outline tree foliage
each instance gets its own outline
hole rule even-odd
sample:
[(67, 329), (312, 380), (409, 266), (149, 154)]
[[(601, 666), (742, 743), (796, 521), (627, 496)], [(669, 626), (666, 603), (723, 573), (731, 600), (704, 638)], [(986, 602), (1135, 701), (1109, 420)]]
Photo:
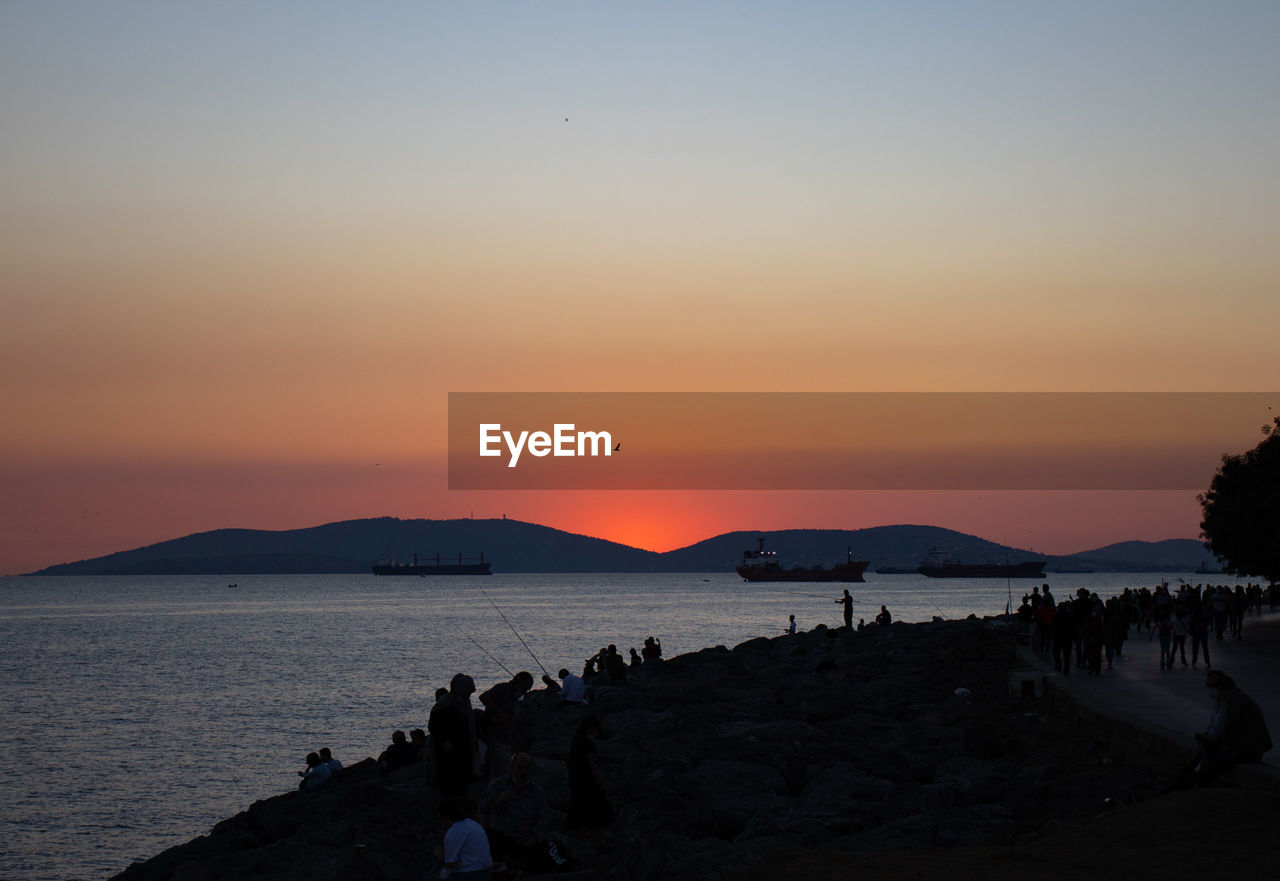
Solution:
[(1198, 497), (1203, 511), (1201, 534), (1206, 546), (1222, 563), (1225, 570), (1234, 574), (1259, 576), (1280, 582), (1280, 416), (1263, 428), (1264, 439), (1253, 449), (1239, 455), (1225, 455), (1207, 491)]

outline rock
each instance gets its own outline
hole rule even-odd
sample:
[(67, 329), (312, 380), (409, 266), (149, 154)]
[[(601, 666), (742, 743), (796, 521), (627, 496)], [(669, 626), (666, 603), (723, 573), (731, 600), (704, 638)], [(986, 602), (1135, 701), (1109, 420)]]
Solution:
[[(590, 707), (561, 707), (556, 695), (536, 691), (520, 702), (525, 736), (535, 757), (533, 775), (552, 807), (552, 832), (574, 859), (578, 881), (611, 878), (637, 881), (715, 879), (781, 851), (811, 853), (820, 850), (880, 851), (1001, 841), (1065, 811), (1096, 810), (1098, 786), (1117, 798), (1146, 792), (1120, 783), (1121, 762), (1100, 770), (1096, 761), (1080, 761), (1070, 721), (1028, 720), (1005, 697), (1010, 653), (1008, 635), (977, 621), (895, 625), (858, 634), (840, 629), (749, 640), (731, 651), (721, 646), (651, 664), (624, 686), (592, 684)], [(419, 881), (442, 832), (435, 809), (439, 797), (419, 764), (385, 776), (368, 760), (350, 767), (314, 791), (280, 793), (217, 825), (209, 835), (167, 851), (118, 875), (126, 881), (281, 881), (302, 877), (319, 881)], [(600, 841), (583, 840), (563, 827), (569, 800), (566, 763), (572, 733), (587, 712), (600, 716), (605, 729), (596, 753), (617, 816)], [(470, 794), (478, 798), (485, 782), (475, 781)]]

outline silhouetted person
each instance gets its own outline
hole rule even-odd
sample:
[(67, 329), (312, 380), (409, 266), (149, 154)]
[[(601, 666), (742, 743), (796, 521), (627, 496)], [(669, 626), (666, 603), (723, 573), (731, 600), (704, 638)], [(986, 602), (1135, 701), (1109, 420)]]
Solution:
[(532, 687), (534, 679), (528, 671), (520, 671), (509, 681), (496, 684), (480, 695), (480, 701), (485, 707), (488, 726), (486, 761), (490, 778), (509, 772), (516, 735), (516, 704)]
[(450, 824), (444, 836), (443, 861), (451, 879), (458, 881), (489, 881), (493, 864), (487, 835), (479, 823), (469, 817), (463, 800), (458, 798), (443, 798), (439, 806), (440, 815)]
[(425, 731), (419, 727), (411, 730), (409, 737), (411, 746), (414, 752), (413, 762), (415, 763), (426, 759), (427, 747), (427, 737)]
[(1212, 702), (1210, 721), (1205, 731), (1194, 735), (1201, 754), (1198, 761), (1185, 771), (1172, 788), (1185, 788), (1187, 784), (1205, 785), (1218, 775), (1237, 764), (1260, 762), (1263, 755), (1273, 747), (1262, 711), (1256, 702), (1237, 687), (1233, 679), (1219, 670), (1210, 670), (1206, 676), (1206, 686), (1209, 690)]
[(654, 637), (650, 636), (645, 639), (641, 653), (644, 661), (661, 659), (662, 655), (661, 642)]
[(853, 606), (853, 601), (848, 589), (843, 589), (843, 594), (841, 598), (834, 601), (838, 604), (842, 604), (843, 608), (843, 619), (845, 628), (852, 628)]
[(1208, 645), (1209, 620), (1210, 616), (1205, 604), (1201, 602), (1196, 604), (1189, 621), (1189, 627), (1192, 644), (1192, 667), (1197, 667), (1199, 654), (1203, 651), (1206, 667), (1211, 667)]
[(469, 700), (475, 689), (473, 679), (465, 674), (456, 674), (452, 681), (449, 691), (438, 700), (430, 715), (428, 726), (431, 736), (441, 795), (445, 797), (458, 797), (465, 794), (467, 785), (474, 775), (475, 717)]
[(1071, 603), (1064, 602), (1055, 608), (1052, 624), (1053, 645), (1052, 650), (1055, 670), (1069, 677), (1073, 659), (1074, 642), (1077, 628)]
[(570, 673), (567, 668), (562, 668), (558, 674), (561, 680), (561, 704), (586, 704), (584, 679)]
[(875, 623), (882, 626), (888, 626), (892, 621), (892, 617), (885, 605), (881, 605), (881, 610), (877, 615), (875, 619)]
[(787, 630), (788, 633), (794, 635), (797, 631), (797, 626), (794, 614), (790, 614), (789, 617), (789, 622)]
[(639, 667), (642, 663), (642, 659), (635, 648), (631, 647), (629, 650), (629, 666), (633, 668)]
[(297, 772), (301, 778), (298, 789), (312, 789), (326, 782), (331, 777), (331, 771), (327, 765), (322, 762), (318, 753), (311, 752), (306, 757), (307, 770)]
[(610, 644), (607, 648), (604, 658), (604, 666), (605, 670), (614, 684), (618, 685), (626, 683), (628, 672), (626, 665), (614, 644)]
[(610, 822), (615, 814), (605, 792), (604, 781), (599, 768), (595, 741), (601, 731), (601, 721), (594, 715), (588, 715), (580, 723), (571, 742), (568, 763), (568, 774), (570, 793), (570, 805), (566, 822), (569, 829), (596, 829)]
[(398, 730), (392, 733), (392, 743), (382, 753), (377, 761), (385, 774), (414, 763), (416, 759), (416, 751), (402, 730)]
[(546, 837), (550, 816), (547, 797), (543, 789), (532, 780), (532, 757), (523, 752), (514, 756), (510, 773), (496, 778), (489, 783), (480, 800), (479, 815), (487, 830), (492, 849), (524, 872), (537, 874), (556, 870), (556, 864), (549, 855)]
[(319, 755), (320, 760), (330, 769), (331, 773), (335, 773), (343, 768), (340, 761), (332, 757), (330, 747), (320, 748)]

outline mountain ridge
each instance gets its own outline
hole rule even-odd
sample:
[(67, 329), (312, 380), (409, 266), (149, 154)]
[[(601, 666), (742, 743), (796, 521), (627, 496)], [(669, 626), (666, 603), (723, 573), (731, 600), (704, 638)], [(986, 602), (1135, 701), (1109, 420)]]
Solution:
[(406, 519), (384, 517), (347, 520), (289, 530), (215, 529), (85, 560), (51, 565), (28, 575), (307, 574), (369, 572), (373, 560), (383, 558), (487, 553), (497, 572), (729, 572), (760, 537), (784, 559), (784, 565), (828, 565), (846, 558), (869, 560), (873, 566), (913, 567), (932, 551), (970, 562), (1010, 563), (1044, 559), (1050, 569), (1122, 571), (1190, 571), (1212, 560), (1212, 555), (1195, 539), (1171, 539), (1158, 542), (1126, 541), (1065, 555), (1045, 555), (942, 527), (917, 524), (896, 524), (852, 530), (827, 529), (739, 530), (722, 533), (681, 548), (659, 553), (539, 524), (507, 519)]

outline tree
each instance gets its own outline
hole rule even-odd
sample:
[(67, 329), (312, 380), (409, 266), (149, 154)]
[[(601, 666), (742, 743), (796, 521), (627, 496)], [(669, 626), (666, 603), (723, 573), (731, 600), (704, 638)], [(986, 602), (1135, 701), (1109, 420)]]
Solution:
[(1254, 448), (1240, 455), (1224, 455), (1220, 467), (1214, 476), (1207, 492), (1198, 496), (1203, 512), (1201, 534), (1206, 546), (1222, 563), (1225, 570), (1234, 574), (1261, 576), (1273, 582), (1280, 581), (1280, 416), (1263, 428), (1264, 439)]

